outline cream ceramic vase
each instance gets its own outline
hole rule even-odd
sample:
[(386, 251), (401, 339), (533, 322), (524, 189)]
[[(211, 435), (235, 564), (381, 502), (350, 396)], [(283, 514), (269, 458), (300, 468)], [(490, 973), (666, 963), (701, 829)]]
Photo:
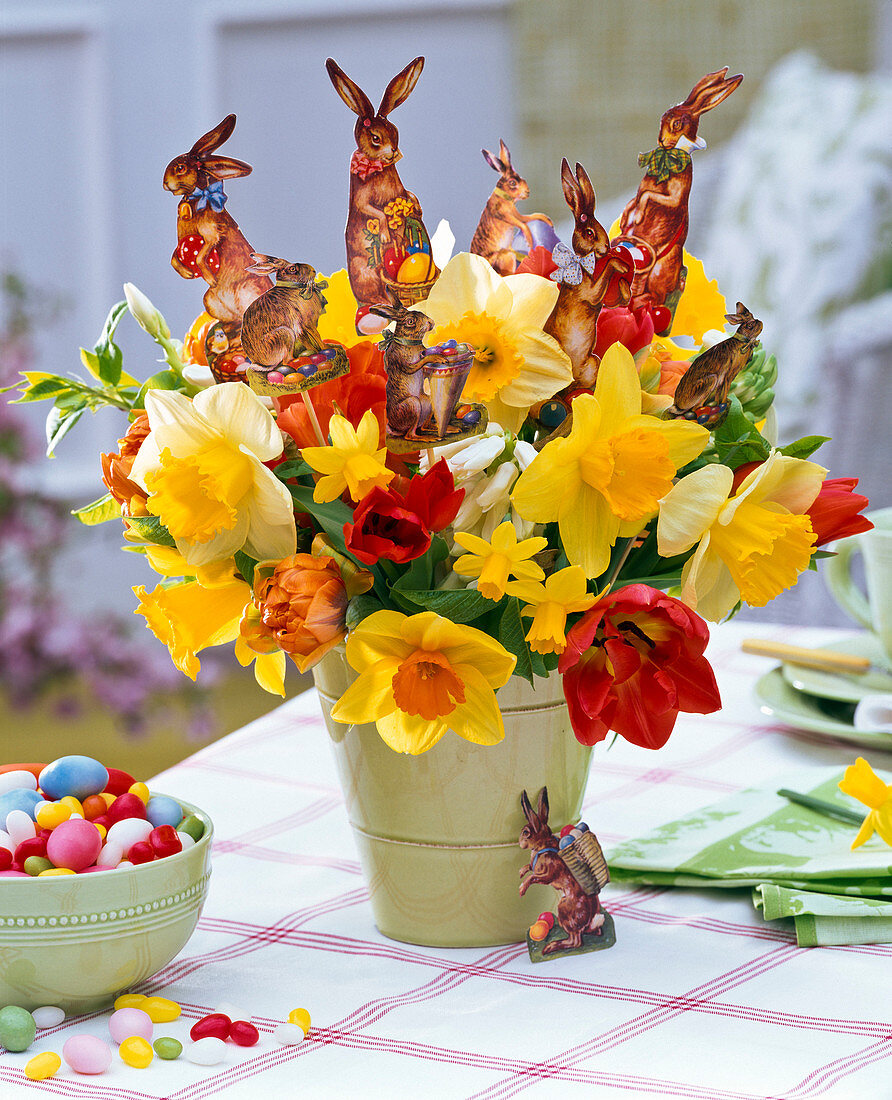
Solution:
[(592, 750), (575, 740), (558, 674), (536, 681), (536, 689), (514, 676), (497, 694), (505, 724), (505, 740), (496, 746), (476, 746), (449, 732), (435, 747), (418, 756), (397, 754), (382, 741), (374, 724), (349, 726), (330, 720), (331, 708), (355, 676), (341, 648), (330, 652), (314, 670), (316, 685), (344, 791), (350, 821), (369, 888), (374, 919), (380, 931), (392, 939), (431, 946), (462, 947), (494, 945), (521, 941), (540, 911), (553, 908), (555, 896), (551, 887), (533, 887), (523, 899), (518, 895), (519, 871), (530, 855), (517, 844), (525, 821), (519, 804), (522, 789), (534, 800), (542, 786), (548, 787), (551, 823), (557, 827), (578, 819)]

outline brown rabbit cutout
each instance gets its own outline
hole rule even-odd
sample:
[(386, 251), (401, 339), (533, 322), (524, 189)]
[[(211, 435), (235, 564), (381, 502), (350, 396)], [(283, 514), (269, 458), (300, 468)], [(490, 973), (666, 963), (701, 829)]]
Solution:
[(666, 305), (672, 309), (683, 286), (683, 250), (688, 230), (688, 203), (692, 182), (691, 148), (704, 148), (705, 143), (697, 139), (700, 116), (726, 99), (743, 82), (742, 74), (727, 78), (728, 67), (700, 78), (684, 101), (666, 111), (662, 116), (657, 148), (639, 157), (639, 165), (645, 168), (645, 175), (634, 198), (626, 206), (621, 216), (620, 233), (613, 243), (624, 240), (638, 245), (645, 258), (632, 283), (631, 308)]
[(528, 199), (530, 193), (528, 184), (512, 166), (510, 152), (504, 141), (500, 139), (500, 151), (498, 157), (485, 148), (481, 152), (491, 168), (500, 173), (500, 177), (482, 213), (470, 246), (470, 251), (487, 259), (499, 274), (508, 275), (515, 272), (519, 260), (512, 244), (518, 228), (523, 234), (529, 249), (533, 249), (533, 238), (527, 223), (538, 220), (553, 226), (552, 220), (542, 213), (522, 214), (517, 210), (516, 201)]
[[(259, 274), (247, 273), (252, 261), (252, 248), (240, 231), (236, 222), (225, 210), (226, 198), (218, 181), (245, 176), (252, 171), (251, 166), (234, 158), (217, 155), (213, 152), (230, 137), (236, 124), (236, 115), (230, 114), (215, 127), (196, 141), (190, 150), (171, 161), (164, 173), (163, 186), (174, 194), (183, 196), (178, 208), (177, 236), (178, 244), (171, 258), (172, 267), (184, 278), (202, 277), (209, 284), (203, 300), (207, 312), (225, 324), (232, 334), (239, 324), (246, 308), (272, 285), (269, 279)], [(188, 262), (183, 261), (191, 244)]]
[(665, 413), (665, 418), (677, 418), (694, 419), (710, 427), (716, 427), (727, 413), (727, 403), (731, 384), (740, 372), (749, 364), (763, 326), (742, 303), (738, 301), (736, 313), (725, 316), (726, 321), (739, 326), (736, 333), (698, 355), (678, 383), (673, 404)]
[[(383, 273), (383, 254), (391, 245), (405, 252), (410, 220), (415, 231), (429, 244), (419, 199), (404, 187), (395, 166), (402, 155), (399, 149), (397, 129), (387, 116), (407, 99), (421, 75), (425, 58), (417, 57), (389, 82), (377, 112), (365, 93), (341, 69), (333, 59), (327, 58), (326, 67), (333, 85), (345, 103), (358, 117), (354, 132), (357, 147), (351, 159), (348, 221), (345, 232), (348, 274), (352, 290), (360, 306), (386, 304), (390, 301)], [(431, 263), (430, 279), (438, 273)]]
[(543, 955), (583, 946), (583, 936), (600, 934), (606, 918), (597, 895), (587, 895), (558, 852), (558, 840), (548, 825), (549, 808), (546, 788), (542, 788), (539, 798), (537, 810), (533, 810), (526, 791), (521, 794), (521, 805), (527, 824), (520, 833), (519, 846), (532, 851), (530, 862), (520, 870), (521, 881), (519, 892), (522, 897), (532, 884), (552, 885), (560, 895), (557, 907), (557, 922), (567, 934), (567, 938), (549, 943), (541, 949)]
[(324, 348), (318, 334), (318, 323), (326, 303), (322, 293), (328, 283), (316, 283), (316, 270), (307, 263), (288, 264), (284, 259), (253, 253), (254, 264), (246, 270), (253, 273), (275, 275), (276, 284), (248, 305), (243, 318), (241, 338), (242, 346), (252, 364), (262, 370), (269, 371), (305, 352), (319, 352)]
[[(597, 275), (593, 274), (595, 263), (610, 251), (607, 233), (595, 217), (596, 196), (591, 180), (583, 167), (577, 163), (575, 177), (565, 157), (561, 169), (562, 186), (566, 202), (574, 214), (575, 224), (572, 240), (573, 251), (579, 263), (578, 282), (561, 281), (557, 302), (543, 330), (556, 339), (571, 360), (575, 384), (588, 389), (594, 388), (600, 361), (595, 352), (597, 320), (616, 273), (626, 270), (626, 262), (610, 258)], [(620, 278), (614, 297), (605, 304), (612, 305), (623, 304), (628, 300), (629, 284)]]

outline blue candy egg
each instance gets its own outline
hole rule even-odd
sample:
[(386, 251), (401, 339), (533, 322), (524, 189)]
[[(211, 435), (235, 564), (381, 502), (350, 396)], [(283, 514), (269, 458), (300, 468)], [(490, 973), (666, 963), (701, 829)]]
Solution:
[(312, 364), (308, 364), (298, 368), (298, 373), (305, 377), (310, 377), (317, 372), (316, 366)]
[(457, 347), (457, 342), (455, 339), (451, 339), (446, 341), (441, 346), (445, 349), (453, 349)]
[(8, 814), (14, 810), (21, 810), (25, 812), (33, 819), (35, 818), (35, 808), (37, 804), (45, 800), (43, 795), (37, 793), (36, 791), (24, 788), (16, 788), (0, 796), (0, 828), (4, 825)]
[(478, 424), (481, 418), (481, 412), (477, 409), (473, 409), (462, 417), (462, 423), (468, 427), (472, 427)]
[(581, 833), (590, 831), (588, 826), (584, 821), (580, 821), (576, 827)]
[(563, 849), (567, 847), (573, 843), (574, 838), (569, 834), (560, 839), (559, 844), (559, 849)]
[(146, 805), (146, 816), (149, 822), (155, 827), (163, 825), (177, 826), (182, 821), (184, 814), (181, 806), (175, 799), (162, 795), (151, 796)]
[(100, 762), (93, 758), (79, 755), (72, 755), (59, 758), (44, 768), (39, 777), (39, 785), (46, 799), (55, 800), (71, 795), (82, 801), (85, 797), (102, 792), (108, 783), (108, 771)]
[(324, 354), (327, 360), (335, 359), (337, 356), (337, 350), (334, 348), (327, 348)]

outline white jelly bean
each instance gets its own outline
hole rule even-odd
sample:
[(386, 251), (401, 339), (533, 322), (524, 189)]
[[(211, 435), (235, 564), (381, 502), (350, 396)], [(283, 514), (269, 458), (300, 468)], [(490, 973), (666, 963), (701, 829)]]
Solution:
[(15, 848), (24, 841), (33, 838), (36, 834), (36, 828), (34, 820), (24, 810), (12, 810), (6, 817), (6, 830)]
[(123, 852), (127, 852), (132, 845), (146, 839), (154, 828), (146, 819), (132, 818), (125, 818), (111, 825), (107, 835), (107, 843), (112, 844)]
[(119, 846), (106, 843), (102, 848), (96, 860), (96, 866), (115, 868), (119, 866), (123, 857), (123, 853)]
[(298, 1025), (287, 1022), (283, 1022), (277, 1026), (272, 1035), (273, 1040), (278, 1043), (284, 1045), (297, 1045), (303, 1041), (305, 1037), (305, 1031)]
[(61, 1008), (53, 1006), (45, 1006), (34, 1009), (31, 1014), (33, 1017), (38, 1028), (46, 1028), (55, 1026), (61, 1023), (65, 1020), (65, 1012)]
[(12, 852), (15, 850), (15, 845), (7, 832), (0, 830), (0, 846)]
[(37, 779), (31, 772), (27, 771), (18, 770), (4, 773), (0, 773), (0, 795), (12, 790), (20, 789), (37, 790)]
[(182, 850), (185, 850), (195, 845), (195, 840), (191, 835), (183, 831), (176, 832), (182, 844)]
[(226, 1056), (227, 1045), (223, 1040), (213, 1037), (205, 1037), (190, 1044), (184, 1051), (184, 1055), (187, 1060), (198, 1065), (214, 1065), (224, 1060)]

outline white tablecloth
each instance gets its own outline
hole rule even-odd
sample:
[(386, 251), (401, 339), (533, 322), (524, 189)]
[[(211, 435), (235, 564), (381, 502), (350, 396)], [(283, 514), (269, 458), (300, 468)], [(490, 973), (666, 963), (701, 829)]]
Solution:
[[(531, 965), (525, 945), (463, 950), (430, 949), (392, 942), (376, 932), (313, 691), (157, 776), (151, 787), (205, 807), (215, 822), (214, 870), (208, 900), (194, 937), (180, 956), (140, 990), (174, 998), (183, 1008), (182, 1019), (155, 1031), (185, 1039), (193, 1022), (225, 1000), (244, 1006), (262, 1033), (257, 1048), (230, 1047), (226, 1063), (211, 1067), (157, 1060), (141, 1071), (117, 1060), (102, 1077), (78, 1077), (64, 1065), (54, 1079), (31, 1085), (21, 1072), (28, 1058), (83, 1030), (107, 1037), (107, 1013), (75, 1019), (40, 1034), (28, 1053), (0, 1055), (0, 1096), (41, 1093), (104, 1100), (319, 1097), (359, 1098), (432, 1097), (502, 1100), (511, 1097), (677, 1097), (716, 1100), (826, 1097), (871, 1100), (892, 1096), (889, 946), (797, 949), (791, 922), (764, 923), (745, 892), (607, 887), (601, 898), (616, 920), (618, 943), (610, 950)], [(802, 644), (826, 643), (833, 632), (732, 624), (714, 630), (709, 650), (725, 703), (717, 716), (681, 716), (668, 746), (657, 754), (619, 743), (597, 747), (583, 815), (606, 846), (747, 786), (770, 784), (774, 774), (853, 761), (857, 748), (784, 728), (762, 715), (751, 697), (752, 684), (772, 662), (740, 653), (740, 639), (754, 633)], [(298, 1005), (310, 1010), (313, 1028), (300, 1047), (273, 1044), (271, 1031)], [(892, 757), (870, 752), (874, 765), (889, 768)], [(552, 908), (555, 894), (542, 887), (542, 909)]]

